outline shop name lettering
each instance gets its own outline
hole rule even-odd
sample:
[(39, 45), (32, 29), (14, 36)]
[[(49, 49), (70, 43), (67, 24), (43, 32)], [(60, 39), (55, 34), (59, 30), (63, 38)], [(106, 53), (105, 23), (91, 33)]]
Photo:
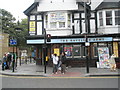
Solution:
[(91, 41), (105, 41), (105, 39), (103, 38), (90, 38), (88, 39), (89, 43)]
[(62, 39), (61, 42), (84, 42), (86, 40), (84, 39)]
[[(84, 38), (80, 39), (60, 39), (61, 42), (85, 42), (87, 40)], [(95, 41), (93, 42), (98, 41), (106, 41), (106, 39), (104, 38), (88, 38), (87, 42), (88, 40), (88, 42), (92, 42)]]

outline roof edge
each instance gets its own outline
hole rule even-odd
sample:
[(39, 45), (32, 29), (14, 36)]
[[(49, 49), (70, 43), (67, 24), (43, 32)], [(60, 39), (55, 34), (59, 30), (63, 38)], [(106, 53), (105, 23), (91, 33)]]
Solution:
[(25, 15), (29, 15), (32, 10), (39, 5), (39, 2), (35, 2), (23, 12)]

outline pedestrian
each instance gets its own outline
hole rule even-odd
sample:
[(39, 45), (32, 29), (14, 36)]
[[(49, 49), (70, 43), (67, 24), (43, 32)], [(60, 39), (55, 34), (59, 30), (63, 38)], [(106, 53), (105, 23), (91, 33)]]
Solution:
[(2, 60), (2, 70), (4, 71), (6, 67), (7, 63), (6, 65), (7, 58), (5, 53)]
[(57, 68), (58, 62), (58, 58), (57, 54), (52, 54), (53, 62), (53, 74), (57, 74), (57, 72), (58, 66)]
[(112, 71), (116, 71), (116, 66), (115, 57), (116, 57), (114, 53), (109, 60), (110, 66), (110, 70)]
[(12, 58), (12, 70), (16, 69), (17, 71), (16, 66), (16, 61), (15, 63), (16, 56), (15, 58), (15, 53), (13, 53)]
[(61, 67), (61, 73), (64, 74), (65, 74), (66, 70), (66, 66), (65, 62), (66, 60), (66, 56), (65, 52), (62, 52), (61, 56), (60, 54), (60, 61), (62, 62)]
[(12, 56), (8, 51), (7, 56), (7, 60), (8, 68), (10, 69), (11, 64), (12, 60)]
[(59, 58), (57, 67), (59, 72), (60, 71), (61, 73), (61, 67), (62, 61), (60, 60), (60, 56)]

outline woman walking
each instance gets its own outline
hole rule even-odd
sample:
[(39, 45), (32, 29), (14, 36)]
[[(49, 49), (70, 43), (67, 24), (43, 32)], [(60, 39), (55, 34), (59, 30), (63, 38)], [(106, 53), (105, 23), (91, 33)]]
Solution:
[(53, 74), (57, 74), (57, 72), (58, 66), (57, 68), (58, 64), (58, 59), (59, 61), (57, 54), (53, 54), (52, 56), (53, 60)]

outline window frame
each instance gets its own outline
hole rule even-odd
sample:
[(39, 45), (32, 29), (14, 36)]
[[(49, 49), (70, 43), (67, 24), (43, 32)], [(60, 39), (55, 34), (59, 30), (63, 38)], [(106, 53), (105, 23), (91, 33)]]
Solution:
[[(105, 25), (103, 23), (103, 12), (101, 10), (99, 13), (99, 26), (101, 26)], [(101, 17), (100, 15), (101, 12)], [(102, 21), (102, 25), (101, 24)]]
[[(116, 10), (114, 11), (115, 15), (115, 19), (114, 17), (115, 21), (115, 25), (119, 25), (120, 25), (120, 23), (119, 19), (120, 21), (120, 17), (119, 13), (120, 15), (120, 10)], [(118, 15), (116, 15), (116, 12), (118, 12)], [(116, 19), (118, 19), (117, 22), (117, 24), (116, 23)], [(118, 21), (119, 21), (119, 22), (118, 22)]]
[[(112, 26), (113, 24), (113, 14), (112, 13), (114, 12), (111, 10), (107, 10), (109, 11), (105, 11), (105, 16), (106, 22), (106, 26)], [(112, 15), (109, 16), (107, 16), (107, 12), (112, 12), (110, 14)], [(107, 21), (108, 19), (109, 23)], [(108, 15), (109, 15), (109, 14), (108, 13)]]
[[(115, 13), (116, 11), (120, 11), (120, 9), (110, 9), (106, 10), (101, 10), (97, 12), (97, 18), (98, 26), (99, 28), (106, 27), (116, 27), (120, 25), (120, 24), (116, 24), (116, 20), (114, 19), (119, 18), (120, 20), (120, 16), (118, 16), (116, 17)], [(100, 25), (100, 19), (102, 18), (99, 17), (99, 13), (102, 12), (103, 18), (103, 26)], [(112, 19), (111, 22), (112, 20), (112, 25), (107, 25), (107, 23), (106, 18), (108, 19)], [(108, 12), (111, 11), (111, 15), (113, 16), (110, 17), (106, 17), (106, 16), (106, 12)], [(118, 19), (118, 21), (119, 21), (119, 20)]]

